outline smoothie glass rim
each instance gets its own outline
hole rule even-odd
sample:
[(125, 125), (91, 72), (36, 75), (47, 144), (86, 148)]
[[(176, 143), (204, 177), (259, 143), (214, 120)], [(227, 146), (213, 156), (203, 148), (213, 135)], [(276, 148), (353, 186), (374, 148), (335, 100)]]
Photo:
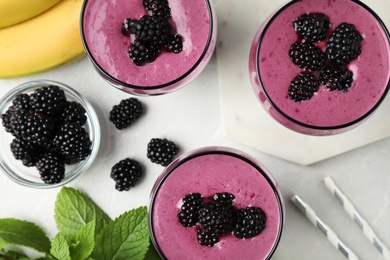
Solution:
[(154, 232), (154, 225), (153, 221), (154, 205), (157, 195), (162, 185), (172, 172), (180, 166), (188, 161), (201, 156), (205, 156), (213, 154), (216, 154), (234, 157), (247, 163), (256, 169), (265, 179), (272, 189), (275, 195), (275, 197), (278, 203), (279, 215), (280, 217), (277, 237), (266, 259), (270, 259), (276, 250), (278, 246), (282, 236), (285, 219), (285, 206), (283, 197), (276, 181), (273, 176), (260, 162), (250, 155), (237, 149), (223, 146), (205, 146), (207, 147), (198, 148), (180, 156), (168, 165), (161, 173), (156, 180), (152, 188), (150, 196), (150, 201), (148, 209), (148, 223), (151, 240), (158, 253), (163, 259), (167, 259), (160, 247)]
[[(207, 10), (209, 15), (209, 19), (210, 23), (209, 28), (210, 28), (206, 44), (202, 53), (199, 58), (190, 69), (180, 76), (175, 79), (165, 83), (157, 85), (147, 86), (140, 86), (127, 83), (120, 80), (114, 77), (109, 73), (104, 70), (95, 59), (91, 52), (86, 39), (84, 31), (84, 19), (88, 3), (94, 0), (85, 0), (82, 5), (81, 12), (80, 25), (81, 37), (84, 48), (88, 57), (94, 66), (103, 76), (106, 79), (113, 82), (115, 84), (125, 88), (130, 88), (130, 89), (146, 91), (151, 90), (157, 90), (166, 88), (176, 84), (184, 79), (194, 72), (202, 62), (207, 54), (211, 46), (212, 46), (213, 36), (215, 32), (214, 17), (215, 16), (212, 5), (210, 2), (212, 0), (204, 0), (207, 5)], [(130, 59), (129, 57), (129, 62), (133, 62)]]
[[(282, 6), (278, 8), (276, 12), (267, 20), (266, 19), (264, 28), (260, 27), (261, 33), (257, 41), (255, 55), (255, 68), (256, 76), (259, 81), (259, 86), (264, 94), (264, 96), (273, 108), (284, 118), (290, 122), (305, 128), (314, 130), (323, 131), (329, 130), (348, 129), (363, 122), (366, 119), (373, 114), (373, 113), (380, 105), (386, 97), (389, 91), (390, 87), (390, 76), (387, 83), (381, 96), (375, 104), (365, 113), (356, 119), (347, 123), (335, 125), (327, 126), (317, 126), (309, 124), (304, 123), (290, 116), (277, 106), (277, 105), (269, 96), (263, 84), (259, 65), (260, 62), (259, 57), (260, 50), (263, 39), (269, 27), (276, 18), (284, 11), (290, 6), (301, 1), (299, 0), (291, 0)], [(383, 21), (375, 11), (368, 6), (362, 2), (358, 0), (348, 0), (360, 6), (369, 12), (375, 19), (383, 30), (385, 36), (390, 44), (390, 34), (388, 29)], [(390, 55), (390, 48), (389, 50), (389, 57)]]

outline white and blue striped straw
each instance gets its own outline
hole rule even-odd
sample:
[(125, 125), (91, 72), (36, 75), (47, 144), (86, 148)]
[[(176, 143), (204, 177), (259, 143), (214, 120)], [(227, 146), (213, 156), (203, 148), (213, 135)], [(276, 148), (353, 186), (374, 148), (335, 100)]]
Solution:
[(381, 254), (384, 260), (390, 260), (390, 251), (386, 246), (378, 237), (375, 233), (373, 229), (368, 223), (361, 215), (356, 209), (352, 203), (345, 195), (337, 186), (331, 177), (324, 177), (324, 184), (328, 189), (342, 204), (345, 211), (350, 217), (352, 219), (356, 222), (363, 232), (366, 237), (375, 247)]
[(316, 227), (325, 235), (330, 243), (344, 255), (347, 259), (352, 260), (357, 260), (359, 259), (353, 251), (342, 242), (334, 231), (330, 228), (318, 217), (313, 209), (301, 199), (298, 195), (294, 195), (291, 199), (292, 201), (297, 207), (312, 223)]

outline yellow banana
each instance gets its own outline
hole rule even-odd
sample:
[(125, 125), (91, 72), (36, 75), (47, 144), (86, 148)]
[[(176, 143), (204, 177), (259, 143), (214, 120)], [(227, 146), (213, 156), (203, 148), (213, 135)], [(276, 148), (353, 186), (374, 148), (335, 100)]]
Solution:
[(6, 28), (0, 29), (0, 78), (8, 78), (19, 77), (44, 71), (53, 68), (84, 55), (85, 54), (80, 33), (80, 14), (83, 0), (62, 0), (47, 11), (29, 20)]
[(58, 3), (61, 0), (0, 0), (0, 28), (10, 26), (22, 22), (31, 18), (47, 10), (51, 7)]

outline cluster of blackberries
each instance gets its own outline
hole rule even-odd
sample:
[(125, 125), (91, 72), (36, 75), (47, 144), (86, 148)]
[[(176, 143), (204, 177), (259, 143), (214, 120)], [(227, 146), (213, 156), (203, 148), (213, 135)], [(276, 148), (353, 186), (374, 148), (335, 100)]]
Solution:
[[(127, 191), (136, 184), (142, 175), (143, 171), (141, 165), (134, 159), (127, 158), (120, 161), (113, 166), (111, 170), (111, 177), (116, 183), (115, 188), (120, 191), (126, 190)], [(152, 138), (148, 144), (147, 152), (147, 156), (153, 163), (160, 164), (166, 166), (171, 162), (178, 153), (179, 149), (174, 142), (166, 139)]]
[[(289, 55), (292, 62), (300, 68), (304, 70), (291, 81), (288, 91), (288, 97), (296, 102), (310, 99), (319, 88), (320, 84), (324, 85), (329, 91), (337, 90), (346, 92), (351, 86), (353, 79), (353, 73), (345, 66), (361, 54), (361, 46), (363, 39), (353, 24), (346, 23), (342, 23), (327, 37), (331, 25), (327, 16), (321, 13), (306, 13), (299, 16), (293, 23), (294, 30), (300, 36), (300, 40), (291, 45), (289, 51)], [(315, 43), (319, 42), (327, 39), (326, 48), (325, 52), (320, 49)], [(314, 74), (319, 71), (319, 78)]]
[(178, 214), (178, 219), (182, 226), (187, 227), (192, 227), (196, 226), (197, 238), (199, 244), (203, 246), (207, 246), (211, 247), (218, 243), (223, 236), (230, 234), (240, 239), (253, 237), (258, 235), (266, 228), (266, 218), (265, 214), (260, 208), (256, 207), (236, 208), (234, 204), (235, 195), (225, 192), (215, 194), (210, 198), (205, 198), (199, 193), (191, 193), (186, 195), (182, 200), (181, 210)]
[[(121, 130), (126, 128), (133, 124), (142, 114), (144, 110), (143, 105), (138, 99), (133, 97), (131, 98), (121, 100), (119, 104), (113, 106), (109, 114), (109, 120), (114, 124), (117, 129)], [(132, 159), (127, 158), (127, 159), (122, 160), (113, 166), (111, 170), (111, 176), (116, 183), (116, 189), (120, 191), (127, 190), (134, 186), (141, 176), (142, 174), (142, 169), (139, 163)], [(172, 162), (175, 157), (179, 152), (178, 146), (173, 142), (165, 138), (152, 138), (147, 145), (147, 157), (154, 163), (166, 166)]]
[(183, 39), (179, 34), (175, 34), (173, 28), (170, 23), (169, 20), (171, 16), (171, 11), (167, 0), (143, 0), (143, 5), (150, 15), (143, 15), (138, 21), (130, 18), (125, 19), (122, 28), (122, 33), (126, 36), (134, 35), (134, 39), (129, 49), (129, 57), (136, 65), (141, 66), (154, 61), (163, 49), (168, 52), (178, 53), (182, 51), (183, 45)]
[(14, 136), (10, 146), (13, 155), (17, 160), (21, 160), (24, 165), (28, 167), (36, 166), (43, 181), (48, 184), (59, 183), (65, 176), (65, 164), (75, 164), (87, 158), (91, 152), (91, 147), (92, 143), (86, 130), (83, 126), (87, 120), (86, 112), (80, 103), (72, 101), (68, 101), (63, 90), (54, 85), (40, 87), (30, 94), (23, 93), (18, 95), (13, 99), (12, 104), (5, 113), (1, 115), (3, 125), (6, 131), (10, 133)]

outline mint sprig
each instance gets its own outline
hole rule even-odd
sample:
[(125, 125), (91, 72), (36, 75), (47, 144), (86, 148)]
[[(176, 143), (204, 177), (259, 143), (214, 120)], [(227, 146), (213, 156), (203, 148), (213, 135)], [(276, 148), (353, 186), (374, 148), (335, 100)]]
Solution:
[(95, 221), (96, 225), (95, 230), (96, 235), (105, 225), (111, 221), (110, 217), (102, 210), (88, 197), (86, 195), (75, 189), (67, 187), (63, 187), (57, 196), (55, 204), (55, 213), (54, 217), (59, 231), (66, 235), (69, 239), (74, 240), (82, 226), (85, 225), (91, 221)]
[(28, 247), (42, 253), (49, 253), (51, 245), (49, 239), (40, 227), (33, 223), (27, 221), (9, 218), (0, 219), (0, 249), (5, 246), (12, 245), (20, 245)]
[(51, 241), (39, 226), (31, 222), (10, 218), (4, 219), (0, 219), (0, 258), (9, 259), (28, 259), (28, 257), (24, 258), (24, 254), (20, 254), (15, 251), (7, 250), (7, 246), (12, 245), (18, 245), (25, 246), (45, 254), (44, 259), (76, 260), (135, 259), (159, 259), (156, 252), (150, 242), (147, 220), (147, 208), (143, 206), (125, 212), (113, 220), (87, 196), (78, 190), (67, 187), (63, 187), (58, 194), (55, 203), (55, 219), (59, 232)]
[(95, 249), (93, 255), (95, 259), (132, 259), (134, 260), (143, 259), (149, 247), (149, 237), (147, 219), (147, 212), (146, 207), (139, 207), (139, 208), (126, 212), (104, 227), (97, 236)]

